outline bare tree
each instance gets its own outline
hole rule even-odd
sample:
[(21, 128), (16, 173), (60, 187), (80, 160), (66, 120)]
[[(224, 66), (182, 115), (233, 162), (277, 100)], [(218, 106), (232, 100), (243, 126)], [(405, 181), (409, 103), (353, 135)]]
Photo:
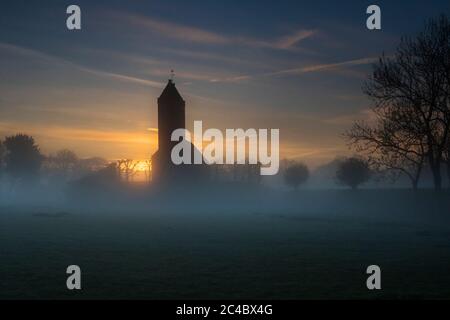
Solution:
[(151, 178), (152, 166), (152, 161), (151, 159), (147, 159), (144, 161), (145, 165), (145, 170), (146, 178), (147, 182), (150, 182)]
[(49, 156), (46, 161), (49, 170), (51, 171), (64, 180), (70, 179), (73, 175), (75, 169), (78, 165), (79, 161), (78, 156), (72, 151), (67, 149), (63, 149), (56, 152), (56, 154)]
[(131, 177), (135, 175), (136, 173), (136, 167), (138, 164), (138, 162), (131, 159), (122, 159), (117, 161), (117, 167), (119, 171), (124, 177), (126, 182), (130, 182)]
[(371, 126), (364, 122), (355, 123), (351, 129), (344, 134), (348, 141), (351, 148), (363, 155), (366, 160), (372, 169), (395, 180), (402, 174), (409, 178), (412, 184), (413, 189), (417, 190), (419, 181), (425, 160), (425, 145), (423, 137), (409, 134), (407, 130), (403, 130), (397, 119), (407, 117), (412, 114), (398, 116), (398, 111), (403, 111), (406, 109), (393, 109), (389, 108), (385, 109), (376, 108), (373, 110), (376, 115), (377, 121), (376, 125)]
[(375, 66), (373, 75), (365, 85), (364, 92), (375, 101), (375, 108), (383, 110), (391, 110), (387, 114), (394, 114), (397, 127), (412, 146), (422, 145), (433, 175), (435, 189), (442, 189), (441, 167), (450, 129), (449, 120), (449, 87), (450, 24), (448, 17), (443, 16), (438, 19), (430, 20), (423, 31), (415, 38), (403, 38), (395, 54), (390, 57), (383, 55)]
[[(443, 63), (443, 69), (445, 76), (446, 81), (444, 85), (446, 97), (447, 97), (446, 104), (443, 105), (445, 112), (447, 125), (450, 120), (449, 110), (450, 108), (449, 104), (450, 102), (450, 56), (449, 52), (450, 32), (448, 17), (445, 22), (445, 17), (441, 17), (442, 20), (444, 20), (441, 24), (448, 27), (444, 28), (443, 26), (442, 37), (447, 40), (447, 47), (443, 54), (444, 58)], [(448, 186), (450, 189), (450, 132), (447, 136), (447, 141), (444, 152), (444, 160), (446, 163)]]

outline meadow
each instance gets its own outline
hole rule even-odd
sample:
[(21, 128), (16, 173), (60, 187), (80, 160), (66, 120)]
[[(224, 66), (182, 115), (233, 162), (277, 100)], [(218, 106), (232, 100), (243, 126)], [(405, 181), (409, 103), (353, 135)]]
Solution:
[[(8, 204), (0, 206), (0, 299), (412, 299), (448, 299), (450, 295), (450, 196), (448, 192), (438, 195), (430, 191), (413, 192), (404, 190), (360, 190), (355, 192), (344, 190), (301, 190), (297, 192), (268, 193), (257, 201), (242, 194), (228, 197), (223, 201), (205, 201), (201, 205), (161, 205), (127, 206), (111, 203), (107, 206), (53, 205)], [(366, 267), (373, 264), (380, 265), (382, 272), (382, 291), (369, 291), (366, 287)], [(66, 267), (73, 264), (79, 265), (82, 271), (82, 291), (70, 291), (66, 289)]]

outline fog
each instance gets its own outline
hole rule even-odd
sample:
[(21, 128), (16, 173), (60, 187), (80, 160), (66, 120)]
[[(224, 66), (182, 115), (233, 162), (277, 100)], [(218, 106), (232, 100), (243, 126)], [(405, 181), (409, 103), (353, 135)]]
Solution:
[[(351, 298), (447, 298), (450, 289), (448, 245), (450, 240), (450, 194), (447, 189), (439, 192), (423, 187), (415, 191), (400, 184), (367, 182), (354, 190), (336, 182), (334, 171), (327, 175), (320, 168), (311, 171), (308, 181), (297, 188), (286, 186), (283, 167), (278, 176), (261, 179), (240, 178), (236, 173), (216, 175), (206, 180), (183, 180), (157, 184), (144, 179), (135, 181), (118, 170), (116, 164), (106, 163), (102, 167), (71, 175), (42, 173), (34, 179), (13, 181), (6, 176), (2, 178), (0, 205), (1, 279), (0, 298), (61, 299), (81, 298), (92, 299), (159, 299), (246, 298), (250, 299)], [(365, 268), (373, 264), (381, 265), (385, 287), (382, 291), (371, 293), (365, 289)], [(66, 267), (74, 264), (80, 266), (83, 276), (83, 290), (76, 295), (65, 289)]]

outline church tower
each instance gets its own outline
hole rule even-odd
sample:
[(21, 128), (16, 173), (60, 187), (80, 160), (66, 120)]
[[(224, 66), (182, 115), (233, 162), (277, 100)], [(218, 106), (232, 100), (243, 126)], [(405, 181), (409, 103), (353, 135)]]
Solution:
[(177, 90), (173, 81), (169, 80), (167, 85), (158, 99), (158, 145), (162, 156), (170, 159), (170, 153), (173, 146), (178, 142), (171, 142), (171, 135), (173, 131), (179, 128), (185, 129), (185, 102)]
[[(175, 165), (171, 159), (171, 154), (173, 147), (179, 143), (179, 141), (171, 141), (172, 132), (177, 129), (186, 129), (185, 118), (185, 102), (176, 88), (173, 80), (169, 80), (166, 86), (158, 99), (158, 150), (152, 157), (152, 181), (159, 185), (170, 185), (170, 186), (190, 184), (198, 184), (207, 180), (209, 176), (209, 172), (205, 164), (185, 164)], [(190, 142), (190, 152), (192, 160), (196, 153), (202, 153)]]
[(185, 102), (176, 88), (172, 79), (171, 78), (158, 99), (158, 151), (152, 156), (152, 179), (154, 180), (169, 179), (173, 170), (173, 164), (171, 160), (171, 149), (178, 143), (175, 141), (171, 141), (171, 135), (173, 131), (180, 128), (185, 129)]

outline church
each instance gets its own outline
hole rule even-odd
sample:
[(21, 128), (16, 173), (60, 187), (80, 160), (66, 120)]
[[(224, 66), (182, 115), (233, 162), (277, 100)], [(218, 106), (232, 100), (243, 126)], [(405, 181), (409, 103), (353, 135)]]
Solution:
[[(157, 101), (158, 107), (158, 150), (152, 155), (152, 181), (161, 184), (166, 183), (195, 182), (195, 183), (207, 180), (209, 176), (208, 167), (206, 164), (192, 165), (174, 165), (171, 159), (171, 154), (172, 148), (179, 142), (175, 141), (171, 141), (172, 132), (177, 129), (186, 129), (186, 114), (185, 109), (186, 103), (178, 91), (173, 80), (169, 79), (167, 84)], [(191, 144), (192, 154), (201, 152)]]

